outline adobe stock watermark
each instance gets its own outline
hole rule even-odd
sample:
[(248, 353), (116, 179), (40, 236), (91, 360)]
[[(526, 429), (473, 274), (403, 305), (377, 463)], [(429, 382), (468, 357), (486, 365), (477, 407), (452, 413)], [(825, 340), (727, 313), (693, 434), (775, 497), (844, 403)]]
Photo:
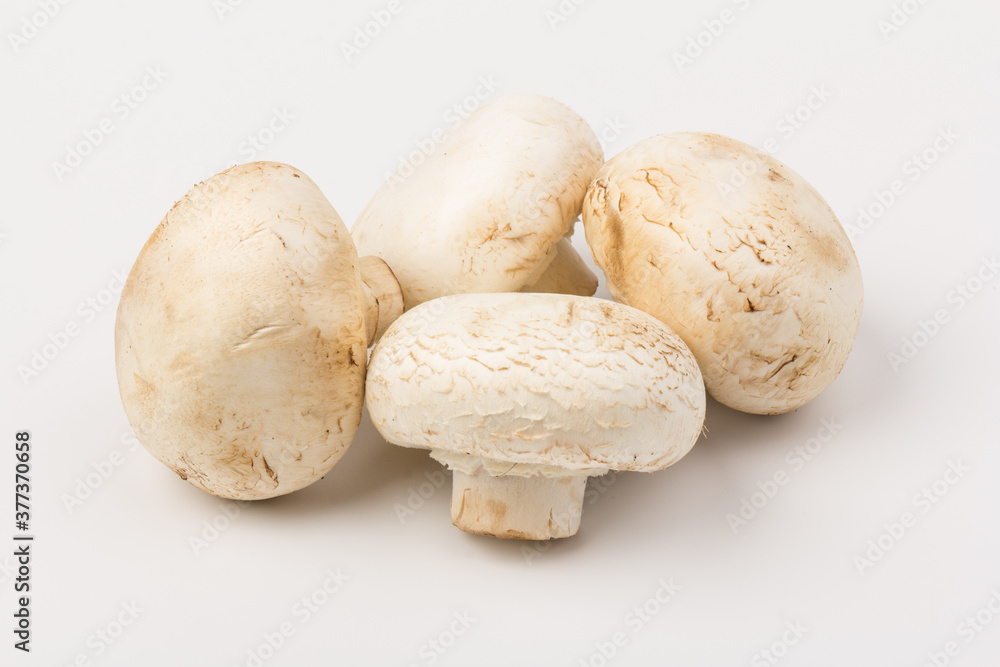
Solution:
[(246, 500), (235, 501), (227, 500), (218, 503), (220, 511), (210, 518), (203, 521), (200, 531), (196, 534), (189, 536), (188, 543), (194, 555), (199, 556), (210, 546), (220, 539), (223, 534), (230, 528), (241, 515), (242, 509), (249, 505), (252, 501)]
[(110, 104), (109, 113), (93, 126), (82, 131), (82, 138), (65, 148), (65, 154), (62, 162), (52, 161), (53, 172), (59, 182), (83, 164), (84, 159), (93, 153), (119, 126), (123, 122), (166, 80), (168, 74), (161, 69), (159, 65), (147, 66), (140, 81), (118, 97)]
[(258, 643), (247, 650), (245, 658), (239, 663), (235, 663), (233, 667), (261, 667), (275, 655), (296, 634), (297, 630), (303, 626), (328, 604), (344, 587), (351, 578), (338, 567), (327, 569), (324, 573), (324, 581), (310, 592), (298, 599), (290, 609), (291, 619), (285, 619), (271, 630), (263, 633)]
[(880, 19), (877, 23), (877, 27), (883, 38), (887, 41), (891, 35), (897, 32), (909, 22), (920, 10), (923, 6), (927, 4), (928, 0), (902, 0), (902, 2), (894, 3), (888, 17)]
[(587, 658), (579, 659), (577, 667), (605, 667), (636, 636), (674, 599), (681, 588), (672, 578), (666, 579), (662, 578), (657, 581), (658, 587), (652, 595), (641, 603), (633, 607), (623, 618), (624, 628), (614, 632), (606, 639), (594, 643), (594, 650)]
[(443, 296), (426, 301), (419, 305), (419, 310), (415, 309), (409, 311), (407, 327), (408, 335), (402, 339), (401, 349), (405, 349), (416, 345), (419, 338), (423, 336), (428, 327), (432, 326), (446, 311), (454, 299), (464, 292), (461, 285), (456, 279), (448, 279), (442, 287)]
[[(588, 479), (583, 501), (583, 507), (591, 505), (606, 494), (616, 481), (620, 473), (613, 470), (604, 475), (593, 476)], [(521, 554), (529, 566), (533, 565), (533, 561), (550, 550), (555, 543), (562, 543), (558, 540), (539, 540), (524, 543), (520, 547)]]
[(988, 258), (983, 258), (973, 274), (948, 291), (946, 298), (947, 307), (938, 307), (928, 319), (918, 319), (916, 328), (909, 334), (903, 336), (897, 349), (887, 353), (887, 360), (891, 369), (897, 373), (902, 366), (909, 364), (940, 332), (948, 324), (952, 321), (952, 316), (963, 308), (970, 302), (997, 276), (1000, 267), (995, 254)]
[(86, 474), (77, 478), (72, 493), (63, 493), (60, 498), (65, 508), (70, 515), (86, 501), (91, 498), (98, 489), (102, 487), (125, 462), (127, 456), (140, 448), (140, 442), (132, 431), (128, 429), (120, 438), (120, 446), (114, 449), (106, 456), (90, 465), (90, 469)]
[(566, 22), (576, 13), (577, 9), (590, 0), (561, 0), (556, 7), (545, 10), (544, 16), (549, 26), (550, 30), (554, 32), (560, 25)]
[[(581, 173), (588, 173), (593, 167), (593, 159), (583, 152), (578, 152), (573, 158), (573, 162), (554, 174), (531, 178), (532, 188), (528, 196), (520, 199), (520, 210), (516, 213), (520, 220), (536, 220), (545, 215), (561, 215), (562, 208), (559, 202), (571, 184), (578, 181)], [(607, 150), (607, 146), (616, 141), (629, 126), (618, 115), (606, 120), (596, 133), (603, 152)]]
[(683, 74), (685, 69), (695, 63), (707, 50), (711, 48), (724, 33), (728, 27), (735, 23), (743, 11), (747, 10), (754, 0), (732, 0), (732, 4), (736, 6), (736, 11), (728, 7), (721, 10), (716, 17), (703, 21), (701, 30), (688, 37), (687, 41), (683, 49), (672, 51), (672, 57), (679, 73)]
[(424, 472), (426, 480), (417, 486), (409, 489), (405, 503), (395, 503), (393, 508), (400, 523), (405, 524), (408, 519), (416, 514), (436, 492), (444, 486), (447, 481), (447, 477), (442, 469)]
[(401, 155), (397, 158), (398, 165), (395, 172), (386, 172), (383, 176), (392, 192), (435, 152), (444, 138), (447, 131), (456, 127), (485, 102), (492, 97), (502, 84), (494, 79), (493, 75), (484, 75), (479, 77), (477, 84), (473, 91), (447, 109), (442, 115), (443, 124), (432, 131), (429, 136), (415, 141), (416, 149), (405, 156)]
[(384, 7), (371, 11), (370, 18), (363, 23), (355, 26), (352, 37), (349, 41), (341, 41), (340, 48), (342, 54), (349, 65), (382, 34), (403, 10), (405, 5), (410, 4), (409, 0), (388, 0)]
[(259, 153), (274, 141), (276, 137), (289, 127), (291, 121), (295, 119), (295, 115), (283, 107), (280, 109), (274, 108), (268, 120), (254, 133), (247, 136), (240, 144), (238, 148), (239, 155), (246, 158), (244, 162), (250, 162), (256, 160)]
[[(260, 158), (260, 153), (277, 140), (278, 136), (290, 127), (297, 116), (283, 106), (272, 108), (268, 119), (256, 130), (246, 135), (238, 145), (237, 152), (244, 162), (252, 162)], [(205, 211), (216, 201), (219, 196), (229, 191), (233, 178), (227, 171), (241, 164), (241, 160), (230, 160), (216, 172), (193, 187), (183, 197), (194, 211)], [(317, 268), (319, 260), (311, 257), (308, 261), (313, 263), (309, 272)]]
[(972, 469), (959, 459), (947, 461), (948, 466), (942, 475), (913, 495), (911, 499), (912, 509), (908, 509), (882, 526), (883, 530), (875, 537), (869, 540), (863, 552), (854, 556), (853, 563), (861, 576), (885, 557), (917, 523), (918, 519), (931, 511)]
[(469, 631), (477, 621), (468, 611), (453, 612), (451, 622), (434, 637), (423, 643), (417, 653), (419, 660), (409, 663), (408, 667), (429, 667), (433, 665), (453, 647), (459, 639)]
[(758, 490), (748, 496), (741, 497), (738, 509), (734, 512), (727, 513), (725, 518), (733, 534), (737, 534), (739, 529), (748, 525), (778, 493), (780, 489), (789, 483), (793, 474), (799, 472), (827, 446), (845, 426), (834, 417), (821, 419), (815, 435), (787, 452), (784, 458), (787, 468), (779, 468), (768, 478), (757, 481), (756, 485)]
[[(574, 175), (580, 173), (586, 166), (581, 156), (577, 156), (574, 163), (556, 174), (551, 178), (544, 177), (535, 180), (531, 191), (527, 196), (520, 200), (520, 207), (515, 216), (515, 220), (537, 220), (547, 215), (551, 216), (552, 212), (559, 210), (559, 198), (567, 189), (568, 184), (573, 182)], [(508, 228), (507, 233), (517, 233)]]
[[(246, 135), (237, 148), (238, 155), (245, 158), (244, 162), (251, 162), (259, 158), (260, 153), (276, 140), (278, 136), (291, 126), (291, 122), (297, 117), (284, 106), (272, 108), (269, 118), (255, 131)], [(223, 168), (187, 192), (185, 197), (195, 211), (207, 210), (220, 194), (227, 192), (232, 182), (231, 176), (225, 172), (241, 163), (237, 160), (231, 160)]]
[(18, 30), (8, 32), (8, 40), (13, 52), (18, 53), (27, 43), (33, 39), (54, 19), (58, 16), (64, 6), (69, 4), (70, 0), (40, 0), (37, 5), (38, 9), (27, 16), (22, 17), (21, 24)]
[(246, 0), (213, 0), (213, 8), (217, 16), (220, 21), (225, 20), (226, 17), (240, 7), (245, 4)]
[(908, 191), (909, 185), (917, 183), (956, 143), (960, 137), (950, 125), (938, 127), (934, 139), (920, 151), (909, 156), (903, 163), (901, 169), (901, 176), (893, 179), (886, 189), (876, 189), (873, 193), (873, 200), (858, 209), (855, 221), (844, 226), (852, 244), (889, 211), (892, 206)]
[(809, 629), (797, 621), (788, 621), (780, 637), (763, 649), (754, 654), (750, 662), (751, 667), (768, 667), (778, 664), (789, 652), (790, 648), (798, 644)]
[(105, 654), (115, 642), (119, 640), (126, 630), (131, 627), (145, 610), (134, 601), (121, 602), (119, 610), (115, 612), (111, 619), (89, 635), (85, 641), (86, 650), (77, 653), (72, 662), (62, 663), (67, 667), (88, 667), (105, 663), (95, 660)]
[[(833, 95), (824, 84), (812, 85), (805, 99), (793, 109), (785, 113), (774, 123), (775, 134), (770, 136), (758, 145), (760, 149), (773, 157), (783, 146), (782, 141), (789, 141), (810, 121), (819, 110), (823, 108)], [(770, 168), (749, 154), (742, 154), (732, 167), (729, 178), (718, 183), (716, 187), (717, 192), (724, 198), (737, 191), (749, 182), (749, 177)]]
[[(213, 175), (198, 185), (202, 186), (189, 191), (185, 196), (194, 210), (199, 211), (205, 210), (216, 200), (218, 196), (226, 192), (231, 184), (231, 176), (224, 170)], [(226, 168), (228, 169), (235, 165), (235, 163)]]
[(959, 656), (964, 648), (970, 644), (991, 626), (995, 619), (1000, 618), (1000, 588), (994, 588), (989, 591), (990, 596), (983, 606), (967, 616), (956, 625), (954, 632), (955, 636), (944, 643), (939, 649), (928, 651), (921, 667), (946, 667), (951, 664), (953, 659)]
[(614, 144), (630, 126), (621, 116), (615, 115), (614, 117), (607, 119), (596, 132), (599, 141), (603, 151), (607, 156), (608, 147)]
[(38, 377), (69, 346), (70, 342), (81, 334), (85, 327), (91, 323), (102, 313), (113, 309), (116, 298), (122, 292), (127, 274), (123, 269), (112, 272), (112, 277), (104, 288), (80, 302), (75, 311), (75, 316), (70, 318), (61, 328), (48, 334), (46, 342), (32, 350), (26, 363), (21, 363), (15, 368), (24, 386), (28, 386), (31, 380)]

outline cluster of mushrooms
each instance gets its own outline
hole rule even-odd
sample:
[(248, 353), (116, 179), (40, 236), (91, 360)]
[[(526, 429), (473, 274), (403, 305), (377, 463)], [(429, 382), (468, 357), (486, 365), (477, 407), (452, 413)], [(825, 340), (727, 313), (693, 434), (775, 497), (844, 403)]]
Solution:
[[(235, 166), (194, 187), (164, 218), (140, 252), (122, 293), (115, 330), (117, 376), (124, 408), (136, 436), (153, 455), (192, 485), (226, 499), (264, 499), (296, 491), (320, 479), (341, 459), (358, 429), (364, 403), (378, 432), (393, 445), (423, 448), (453, 472), (452, 521), (463, 531), (505, 538), (546, 539), (576, 534), (587, 479), (614, 470), (653, 471), (672, 465), (689, 451), (703, 432), (707, 390), (719, 403), (749, 413), (776, 414), (793, 410), (819, 395), (842, 370), (857, 332), (863, 301), (861, 271), (847, 236), (828, 204), (803, 178), (761, 150), (708, 132), (666, 134), (638, 142), (605, 163), (600, 143), (585, 120), (552, 98), (518, 93), (489, 101), (452, 129), (420, 167), (388, 179), (366, 206), (350, 232), (312, 179), (288, 164), (257, 162)], [(615, 301), (594, 298), (598, 281), (569, 241), (581, 212), (587, 242)]]

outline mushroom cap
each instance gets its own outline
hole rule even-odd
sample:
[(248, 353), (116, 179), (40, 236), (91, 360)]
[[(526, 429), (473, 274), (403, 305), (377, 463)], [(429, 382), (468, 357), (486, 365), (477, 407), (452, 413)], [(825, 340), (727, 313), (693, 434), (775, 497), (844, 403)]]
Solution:
[(571, 470), (657, 470), (673, 464), (690, 450), (700, 434), (705, 412), (705, 391), (697, 364), (683, 341), (655, 318), (628, 306), (594, 298), (555, 294), (487, 294), (446, 296), (417, 306), (393, 323), (373, 350), (366, 387), (367, 406), (375, 427), (389, 442), (404, 446), (456, 452), (495, 461), (551, 466)]
[[(512, 94), (487, 102), (449, 130), (420, 166), (404, 165), (382, 185), (363, 210), (351, 230), (360, 255), (377, 255), (389, 264), (401, 285), (406, 309), (429, 299), (455, 293), (517, 291), (541, 275), (556, 256), (557, 243), (572, 232), (588, 185), (604, 161), (600, 142), (586, 121), (563, 104), (536, 94)], [(592, 295), (597, 281), (587, 271), (593, 282), (586, 285)]]
[(367, 348), (364, 307), (357, 255), (345, 225), (314, 183), (301, 172), (285, 164), (258, 162), (233, 167), (194, 187), (163, 219), (141, 251), (126, 281), (118, 310), (115, 334), (117, 376), (123, 405), (136, 436), (153, 455), (193, 485), (218, 496), (235, 499), (260, 499), (291, 492), (315, 481), (332, 468), (348, 447), (360, 421)]
[(834, 379), (845, 364), (858, 329), (863, 303), (862, 275), (850, 241), (829, 205), (801, 176), (767, 154), (744, 143), (715, 134), (681, 133), (653, 137), (630, 147), (606, 163), (588, 191), (583, 212), (584, 230), (596, 263), (606, 274), (609, 290), (616, 299), (654, 315), (682, 337), (697, 357), (709, 393), (723, 404), (749, 413), (774, 414), (792, 410), (817, 397)]

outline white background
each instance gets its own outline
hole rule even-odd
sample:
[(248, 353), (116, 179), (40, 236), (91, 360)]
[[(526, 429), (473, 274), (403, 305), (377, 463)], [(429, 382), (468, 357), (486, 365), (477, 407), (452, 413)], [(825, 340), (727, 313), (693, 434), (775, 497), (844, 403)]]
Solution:
[[(17, 0), (0, 13), (0, 247), (5, 445), (0, 457), (0, 665), (248, 665), (263, 651), (265, 665), (765, 665), (771, 649), (781, 665), (922, 665), (954, 642), (937, 663), (979, 667), (1000, 662), (1000, 605), (1000, 451), (998, 441), (998, 288), (987, 261), (1000, 251), (996, 202), (1000, 140), (1000, 5), (990, 0), (906, 0), (890, 33), (893, 0), (824, 2), (563, 2), (515, 2), (403, 1), (389, 23), (348, 61), (342, 49), (386, 2), (336, 3), (248, 0), (222, 15), (213, 1), (53, 3)], [(423, 452), (385, 445), (366, 418), (348, 454), (324, 480), (290, 496), (240, 507), (197, 491), (132, 443), (117, 393), (112, 334), (119, 281), (160, 219), (191, 185), (234, 163), (263, 158), (291, 163), (313, 177), (349, 225), (385, 177), (477, 90), (481, 76), (497, 83), (493, 94), (533, 91), (564, 101), (605, 135), (608, 157), (650, 134), (683, 130), (715, 131), (757, 145), (774, 138), (776, 156), (817, 186), (853, 233), (866, 287), (865, 315), (850, 361), (836, 382), (814, 402), (784, 417), (755, 417), (709, 403), (706, 437), (676, 466), (653, 475), (621, 474), (601, 492), (592, 486), (579, 535), (545, 547), (467, 535), (449, 525), (449, 489), (424, 485), (441, 468)], [(30, 428), (33, 444), (32, 654), (12, 649), (13, 434)], [(744, 526), (731, 520), (779, 470), (789, 478)], [(821, 434), (822, 419), (835, 420), (838, 432), (803, 466), (786, 455)], [(68, 174), (57, 168), (107, 117), (112, 129)], [(267, 127), (275, 111), (294, 116), (256, 155), (245, 141)], [(125, 115), (118, 99), (141, 84), (149, 67), (165, 76)], [(272, 652), (264, 639), (287, 623), (294, 633)], [(328, 570), (349, 577), (335, 593), (321, 592)], [(297, 602), (312, 595), (325, 602), (306, 618)], [(900, 193), (882, 210), (877, 199), (896, 179)], [(905, 339), (919, 345), (893, 369), (889, 353), (902, 354)], [(50, 355), (36, 376), (24, 372), (43, 349)], [(910, 160), (926, 150), (933, 161), (922, 171)], [(859, 207), (878, 213), (858, 228)], [(664, 604), (663, 582), (680, 588)], [(909, 512), (910, 525), (888, 531)]]

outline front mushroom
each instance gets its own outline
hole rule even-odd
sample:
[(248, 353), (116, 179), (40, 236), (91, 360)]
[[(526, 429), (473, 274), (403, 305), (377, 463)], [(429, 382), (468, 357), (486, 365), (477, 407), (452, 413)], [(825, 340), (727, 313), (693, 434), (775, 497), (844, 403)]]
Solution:
[(705, 410), (705, 391), (696, 361), (682, 340), (656, 319), (629, 306), (586, 297), (551, 294), (488, 294), (442, 297), (413, 308), (390, 327), (372, 352), (366, 389), (368, 408), (374, 425), (387, 441), (402, 446), (431, 449), (431, 456), (453, 470), (452, 522), (463, 531), (500, 537), (538, 540), (574, 535), (579, 528), (586, 478), (616, 470), (653, 471), (672, 465), (689, 451), (701, 433)]

